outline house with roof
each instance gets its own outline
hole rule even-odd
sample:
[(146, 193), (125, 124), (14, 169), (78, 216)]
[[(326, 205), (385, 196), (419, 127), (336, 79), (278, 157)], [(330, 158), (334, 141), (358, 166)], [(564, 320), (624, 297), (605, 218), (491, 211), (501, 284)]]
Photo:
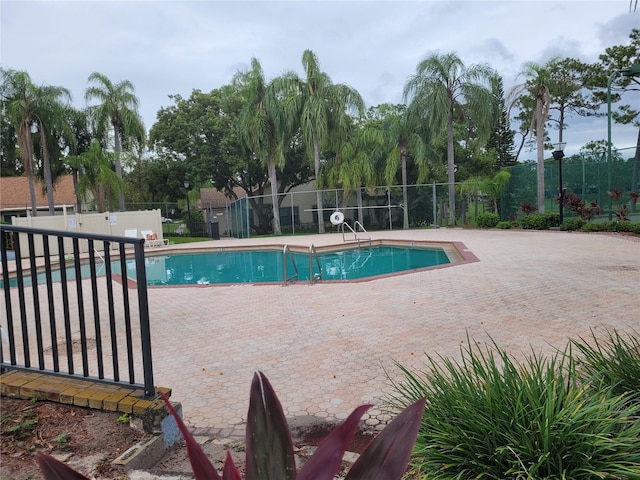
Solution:
[[(31, 203), (28, 180), (26, 176), (16, 176), (14, 177), (0, 177), (0, 220), (11, 223), (11, 217), (15, 216), (20, 217), (31, 215)], [(73, 178), (70, 174), (58, 178), (54, 186), (54, 202), (56, 213), (62, 213), (65, 209), (69, 213), (76, 213), (76, 199), (73, 184)], [(48, 215), (48, 203), (47, 196), (42, 183), (36, 181), (35, 187), (37, 211), (39, 215)]]
[[(204, 220), (207, 223), (217, 223), (220, 233), (224, 236), (229, 235), (231, 231), (231, 223), (229, 207), (237, 199), (226, 196), (224, 192), (213, 188), (200, 188), (200, 206), (203, 212)], [(244, 189), (240, 187), (234, 187), (234, 193), (238, 199), (246, 197), (246, 193)]]

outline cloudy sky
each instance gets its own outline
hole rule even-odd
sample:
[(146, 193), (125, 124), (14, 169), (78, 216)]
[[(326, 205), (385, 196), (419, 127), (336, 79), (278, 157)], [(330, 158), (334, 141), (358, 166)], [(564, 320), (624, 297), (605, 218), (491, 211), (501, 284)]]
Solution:
[[(170, 105), (169, 94), (188, 96), (193, 89), (208, 91), (230, 82), (235, 72), (248, 68), (251, 57), (259, 58), (268, 79), (290, 69), (302, 74), (301, 59), (304, 49), (314, 50), (322, 67), (336, 83), (346, 83), (359, 90), (368, 107), (386, 102), (401, 103), (403, 85), (420, 60), (431, 52), (457, 52), (467, 65), (486, 61), (503, 76), (506, 90), (520, 81), (516, 78), (525, 61), (543, 62), (556, 55), (594, 62), (607, 46), (628, 44), (630, 29), (640, 27), (640, 11), (630, 13), (630, 0), (578, 1), (567, 0), (455, 1), (204, 1), (55, 1), (1, 0), (0, 5), (1, 67), (28, 71), (35, 83), (64, 86), (71, 91), (75, 106), (84, 106), (83, 96), (89, 74), (97, 70), (115, 82), (126, 78), (135, 85), (145, 126), (150, 129), (160, 107)], [(607, 139), (606, 118), (586, 120), (572, 117), (566, 136), (568, 154), (576, 151), (590, 139)], [(635, 146), (637, 128), (614, 126), (613, 142), (618, 148)], [(624, 98), (629, 103), (640, 105), (640, 92)], [(521, 160), (534, 155), (525, 153)]]

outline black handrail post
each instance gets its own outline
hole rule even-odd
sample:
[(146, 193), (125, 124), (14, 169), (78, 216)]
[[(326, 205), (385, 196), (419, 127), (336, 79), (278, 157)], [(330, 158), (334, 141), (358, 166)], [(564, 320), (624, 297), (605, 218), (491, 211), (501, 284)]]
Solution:
[(144, 386), (144, 393), (145, 397), (153, 397), (156, 395), (153, 377), (152, 355), (150, 329), (149, 312), (146, 271), (144, 251), (144, 241), (134, 245), (135, 252), (136, 272), (137, 278), (136, 278), (139, 308), (140, 328), (142, 347)]

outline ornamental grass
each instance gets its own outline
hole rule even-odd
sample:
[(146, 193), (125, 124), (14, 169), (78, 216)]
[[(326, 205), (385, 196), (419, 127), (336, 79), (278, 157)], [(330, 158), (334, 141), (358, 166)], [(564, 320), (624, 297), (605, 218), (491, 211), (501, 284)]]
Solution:
[(394, 392), (388, 399), (391, 407), (403, 408), (419, 398), (426, 397), (427, 403), (412, 458), (412, 478), (437, 479), (640, 479), (640, 406), (625, 389), (615, 388), (620, 383), (584, 382), (570, 348), (548, 357), (532, 353), (519, 363), (494, 343), (485, 349), (469, 340), (462, 348), (462, 359), (458, 361), (446, 358), (426, 356), (423, 371), (412, 371), (398, 364), (405, 377), (404, 381), (394, 384)]

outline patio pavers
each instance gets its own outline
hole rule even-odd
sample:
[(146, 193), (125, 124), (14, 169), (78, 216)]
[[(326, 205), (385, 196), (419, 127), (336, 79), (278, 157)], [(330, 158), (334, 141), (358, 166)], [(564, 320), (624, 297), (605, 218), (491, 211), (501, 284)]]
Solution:
[[(372, 238), (447, 241), (462, 241), (481, 262), (357, 283), (337, 284), (252, 285), (163, 288), (149, 288), (155, 382), (173, 388), (173, 399), (182, 403), (186, 422), (195, 429), (242, 429), (246, 417), (250, 384), (254, 370), (264, 371), (274, 387), (288, 417), (309, 416), (333, 420), (343, 419), (360, 403), (372, 403), (376, 406), (364, 420), (372, 427), (387, 419), (379, 407), (390, 388), (388, 375), (395, 381), (403, 379), (393, 361), (414, 369), (421, 369), (426, 353), (460, 359), (460, 348), (469, 338), (483, 345), (493, 342), (516, 356), (534, 352), (552, 353), (556, 348), (564, 349), (568, 338), (587, 337), (612, 329), (640, 331), (640, 238), (610, 235), (555, 232), (438, 229), (370, 233)], [(215, 241), (210, 246), (273, 244), (319, 245), (342, 243), (341, 234)]]

